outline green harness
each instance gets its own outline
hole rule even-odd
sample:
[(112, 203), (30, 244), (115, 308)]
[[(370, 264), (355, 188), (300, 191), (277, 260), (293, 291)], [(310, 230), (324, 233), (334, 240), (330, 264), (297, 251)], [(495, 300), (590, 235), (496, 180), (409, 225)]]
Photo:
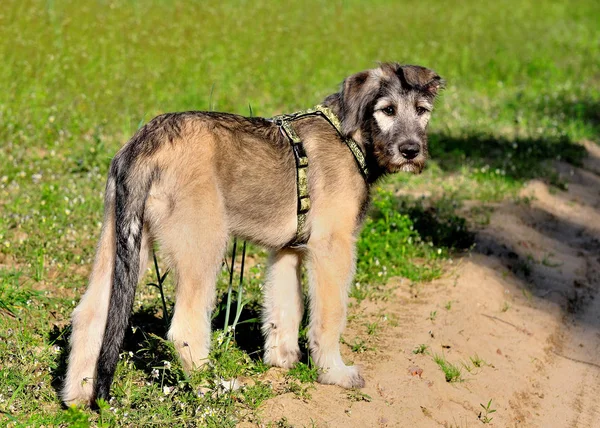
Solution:
[(354, 157), (364, 179), (367, 180), (368, 172), (365, 157), (357, 142), (350, 138), (346, 138), (342, 133), (340, 120), (336, 116), (328, 107), (318, 105), (313, 108), (289, 114), (280, 115), (276, 116), (271, 119), (281, 130), (288, 138), (292, 147), (296, 165), (297, 201), (297, 228), (296, 237), (286, 247), (297, 247), (306, 244), (310, 236), (305, 233), (306, 222), (308, 213), (311, 205), (308, 187), (308, 159), (302, 142), (295, 130), (292, 124), (293, 121), (310, 116), (320, 116), (327, 120), (336, 130), (343, 142), (347, 145)]

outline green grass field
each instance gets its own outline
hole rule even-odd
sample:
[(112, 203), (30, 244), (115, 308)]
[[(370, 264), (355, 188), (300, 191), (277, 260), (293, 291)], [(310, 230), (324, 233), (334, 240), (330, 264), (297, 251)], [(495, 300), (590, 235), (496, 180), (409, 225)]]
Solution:
[[(358, 300), (379, 297), (389, 276), (399, 275), (421, 283), (440, 275), (449, 256), (471, 245), (465, 219), (455, 213), (463, 200), (497, 201), (514, 196), (525, 180), (539, 177), (560, 188), (562, 182), (546, 167), (549, 160), (560, 159), (577, 164), (583, 155), (580, 140), (600, 141), (600, 2), (508, 1), (494, 3), (467, 1), (398, 2), (394, 1), (312, 1), (292, 3), (259, 1), (33, 1), (4, 0), (0, 12), (0, 302), (0, 423), (12, 426), (186, 424), (225, 426), (241, 421), (259, 422), (258, 405), (281, 391), (273, 390), (261, 377), (267, 368), (260, 361), (258, 324), (250, 322), (257, 315), (265, 255), (260, 248), (249, 247), (256, 264), (247, 273), (246, 307), (236, 337), (216, 330), (212, 366), (186, 379), (169, 345), (163, 341), (162, 304), (156, 289), (140, 285), (129, 346), (123, 354), (113, 391), (115, 398), (98, 412), (62, 408), (56, 394), (65, 369), (69, 317), (84, 289), (102, 219), (102, 196), (110, 158), (141, 124), (162, 112), (184, 110), (218, 110), (266, 116), (308, 108), (336, 90), (343, 77), (386, 60), (430, 66), (447, 79), (447, 88), (437, 104), (431, 126), (431, 161), (426, 172), (418, 177), (399, 175), (386, 180), (377, 190), (373, 213), (359, 242), (358, 285), (351, 293)], [(394, 197), (394, 189), (429, 189), (435, 213), (419, 199)], [(225, 392), (219, 381), (244, 375), (255, 379), (253, 386)], [(291, 375), (298, 379), (296, 391), (315, 378), (310, 365), (301, 365)], [(223, 302), (215, 312), (215, 328), (222, 326)], [(172, 305), (173, 284), (166, 284), (167, 304)]]

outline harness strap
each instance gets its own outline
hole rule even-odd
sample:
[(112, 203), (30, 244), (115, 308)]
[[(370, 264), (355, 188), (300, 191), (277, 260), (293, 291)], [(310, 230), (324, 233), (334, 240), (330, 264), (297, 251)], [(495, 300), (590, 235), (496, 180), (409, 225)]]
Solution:
[(341, 123), (335, 114), (328, 108), (322, 105), (318, 105), (312, 108), (294, 113), (275, 116), (271, 119), (289, 139), (295, 159), (296, 167), (297, 199), (297, 230), (295, 238), (286, 247), (296, 247), (306, 244), (310, 236), (305, 233), (307, 216), (311, 206), (308, 188), (308, 160), (303, 143), (293, 127), (292, 122), (299, 119), (309, 116), (320, 116), (324, 118), (335, 128), (343, 142), (347, 145), (355, 159), (363, 177), (366, 182), (368, 175), (368, 170), (364, 154), (354, 139), (344, 137), (341, 128)]
[(295, 131), (290, 121), (283, 119), (280, 123), (276, 122), (287, 136), (290, 141), (295, 160), (296, 166), (297, 200), (297, 231), (295, 240), (287, 246), (296, 246), (305, 244), (308, 240), (308, 236), (304, 236), (307, 214), (310, 208), (310, 198), (308, 188), (308, 158), (305, 151), (303, 143)]
[(352, 153), (362, 174), (366, 182), (369, 174), (365, 157), (357, 142), (353, 139), (344, 137), (341, 128), (341, 124), (338, 117), (328, 108), (318, 104), (314, 109), (320, 113), (336, 130), (343, 141), (348, 147)]

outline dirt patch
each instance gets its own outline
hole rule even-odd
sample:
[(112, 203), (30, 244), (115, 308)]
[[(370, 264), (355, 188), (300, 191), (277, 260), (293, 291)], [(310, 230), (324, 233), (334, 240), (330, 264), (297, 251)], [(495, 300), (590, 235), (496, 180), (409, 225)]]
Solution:
[[(391, 281), (392, 297), (385, 302), (365, 302), (351, 310), (351, 319), (344, 337), (348, 343), (357, 336), (372, 346), (367, 352), (357, 353), (344, 346), (344, 358), (362, 366), (367, 385), (359, 395), (333, 386), (316, 385), (309, 400), (290, 393), (275, 397), (263, 405), (260, 413), (263, 423), (276, 422), (281, 426), (375, 427), (400, 426), (475, 426), (485, 421), (486, 413), (483, 407), (491, 400), (488, 426), (509, 427), (592, 427), (600, 421), (600, 406), (596, 399), (600, 391), (600, 257), (600, 150), (594, 144), (585, 144), (590, 153), (581, 168), (558, 162), (554, 165), (561, 179), (568, 184), (568, 190), (560, 191), (539, 181), (532, 181), (521, 191), (521, 203), (505, 202), (495, 207), (488, 224), (476, 233), (476, 249), (455, 264), (444, 277), (415, 291), (407, 281)], [(450, 383), (434, 359), (435, 355), (460, 369), (460, 377)], [(377, 320), (384, 328), (373, 338), (366, 333), (365, 320)]]

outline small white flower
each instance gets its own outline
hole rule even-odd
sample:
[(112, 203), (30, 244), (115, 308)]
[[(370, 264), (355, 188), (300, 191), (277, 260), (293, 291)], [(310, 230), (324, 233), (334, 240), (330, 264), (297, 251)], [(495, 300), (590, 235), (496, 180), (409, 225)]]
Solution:
[(166, 386), (164, 386), (163, 389), (163, 394), (165, 395), (169, 395), (171, 393), (172, 389), (172, 387)]
[(171, 369), (171, 363), (167, 361), (164, 361), (163, 363), (165, 368), (167, 369)]
[(159, 377), (159, 373), (158, 368), (157, 370), (156, 368), (152, 370), (151, 375), (153, 378), (157, 379)]

